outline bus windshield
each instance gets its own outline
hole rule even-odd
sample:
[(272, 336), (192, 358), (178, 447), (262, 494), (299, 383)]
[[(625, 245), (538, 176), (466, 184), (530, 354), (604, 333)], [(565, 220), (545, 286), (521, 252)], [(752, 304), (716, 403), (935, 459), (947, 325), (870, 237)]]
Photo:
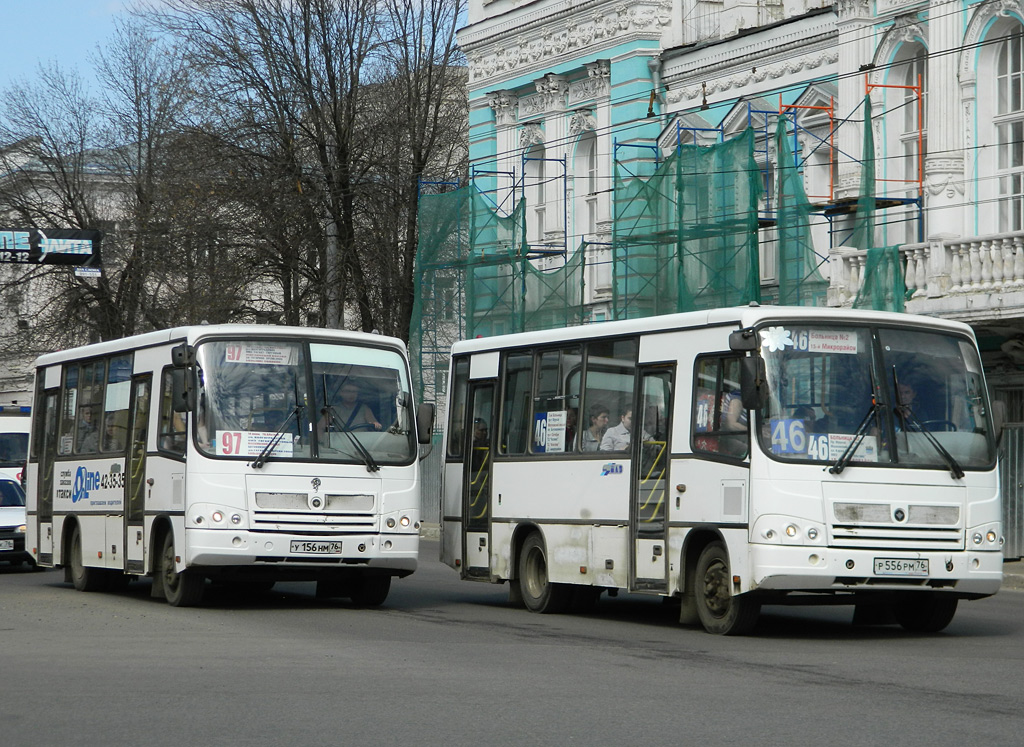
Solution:
[(214, 340), (200, 343), (196, 350), (198, 390), (195, 433), (199, 450), (216, 457), (265, 458), (260, 461), (321, 460), (374, 464), (408, 464), (416, 454), (412, 424), (410, 384), (402, 356), (397, 351), (343, 344), (276, 340)]
[(763, 449), (777, 459), (836, 463), (844, 458), (852, 462), (950, 469), (990, 468), (995, 458), (995, 445), (979, 355), (970, 340), (953, 334), (904, 328), (864, 327), (817, 324), (791, 324), (760, 328), (761, 352), (766, 364), (769, 401), (760, 414), (758, 436)]

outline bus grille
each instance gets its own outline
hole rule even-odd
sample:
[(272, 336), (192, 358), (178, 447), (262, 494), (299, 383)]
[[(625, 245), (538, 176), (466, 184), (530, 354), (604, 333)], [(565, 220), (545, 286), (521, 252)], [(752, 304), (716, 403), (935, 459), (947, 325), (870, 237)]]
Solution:
[[(256, 492), (252, 527), (254, 531), (281, 532), (309, 535), (320, 535), (374, 532), (378, 530), (378, 521), (375, 512), (375, 497), (370, 494), (331, 494), (313, 495), (297, 492)], [(313, 508), (314, 498), (323, 498), (323, 508)]]
[(867, 503), (834, 503), (833, 508), (835, 522), (831, 528), (831, 545), (835, 547), (913, 550), (962, 550), (965, 545), (964, 533), (960, 525), (960, 507), (955, 505), (906, 505), (903, 520), (899, 521), (896, 517), (897, 506), (889, 504)]

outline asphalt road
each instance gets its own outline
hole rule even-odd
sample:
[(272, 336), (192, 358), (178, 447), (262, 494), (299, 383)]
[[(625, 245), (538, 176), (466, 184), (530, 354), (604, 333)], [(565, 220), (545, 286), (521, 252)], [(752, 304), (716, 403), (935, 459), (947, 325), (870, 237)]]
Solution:
[(895, 627), (852, 627), (850, 608), (766, 608), (754, 637), (724, 638), (677, 626), (674, 609), (655, 600), (627, 595), (602, 601), (593, 613), (542, 617), (506, 605), (506, 588), (466, 582), (437, 561), (437, 543), (424, 541), (421, 569), (410, 578), (396, 582), (383, 609), (356, 609), (344, 601), (317, 601), (311, 584), (283, 584), (262, 595), (208, 593), (203, 608), (176, 609), (149, 598), (147, 581), (115, 594), (83, 594), (64, 584), (61, 573), (0, 569), (0, 745), (26, 745), (276, 745), (423, 744), (434, 745), (549, 744), (625, 745), (647, 744), (867, 745), (898, 741), (902, 745), (1018, 745), (1024, 716), (1024, 592), (1008, 590), (986, 600), (964, 604), (945, 633), (913, 636)]

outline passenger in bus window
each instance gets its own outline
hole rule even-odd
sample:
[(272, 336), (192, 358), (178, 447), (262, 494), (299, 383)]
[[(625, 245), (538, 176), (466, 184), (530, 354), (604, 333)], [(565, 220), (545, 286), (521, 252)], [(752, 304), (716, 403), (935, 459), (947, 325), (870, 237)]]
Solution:
[(602, 440), (607, 428), (609, 417), (608, 408), (600, 404), (591, 407), (589, 411), (589, 427), (582, 434), (581, 447), (583, 452), (594, 452), (598, 451)]
[(126, 445), (125, 432), (125, 427), (118, 424), (116, 415), (113, 413), (108, 413), (105, 418), (104, 424), (103, 447), (103, 451), (114, 452), (124, 451)]
[(84, 406), (79, 409), (79, 419), (77, 429), (78, 447), (79, 451), (85, 450), (86, 439), (96, 433), (96, 426), (94, 420), (93, 406)]
[(625, 408), (620, 414), (620, 423), (608, 429), (603, 436), (600, 445), (600, 451), (624, 451), (629, 448), (630, 440), (630, 434), (632, 423), (632, 408)]

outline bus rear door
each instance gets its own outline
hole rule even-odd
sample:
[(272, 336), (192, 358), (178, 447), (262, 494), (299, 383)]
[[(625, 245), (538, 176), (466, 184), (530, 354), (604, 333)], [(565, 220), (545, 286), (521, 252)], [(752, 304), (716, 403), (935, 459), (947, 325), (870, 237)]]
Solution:
[(490, 578), (490, 533), (492, 478), (492, 458), (493, 454), (495, 385), (490, 383), (471, 383), (469, 394), (468, 420), (465, 432), (469, 434), (469, 446), (464, 464), (463, 485), (463, 510), (464, 544), (463, 548), (464, 576), (483, 578)]

